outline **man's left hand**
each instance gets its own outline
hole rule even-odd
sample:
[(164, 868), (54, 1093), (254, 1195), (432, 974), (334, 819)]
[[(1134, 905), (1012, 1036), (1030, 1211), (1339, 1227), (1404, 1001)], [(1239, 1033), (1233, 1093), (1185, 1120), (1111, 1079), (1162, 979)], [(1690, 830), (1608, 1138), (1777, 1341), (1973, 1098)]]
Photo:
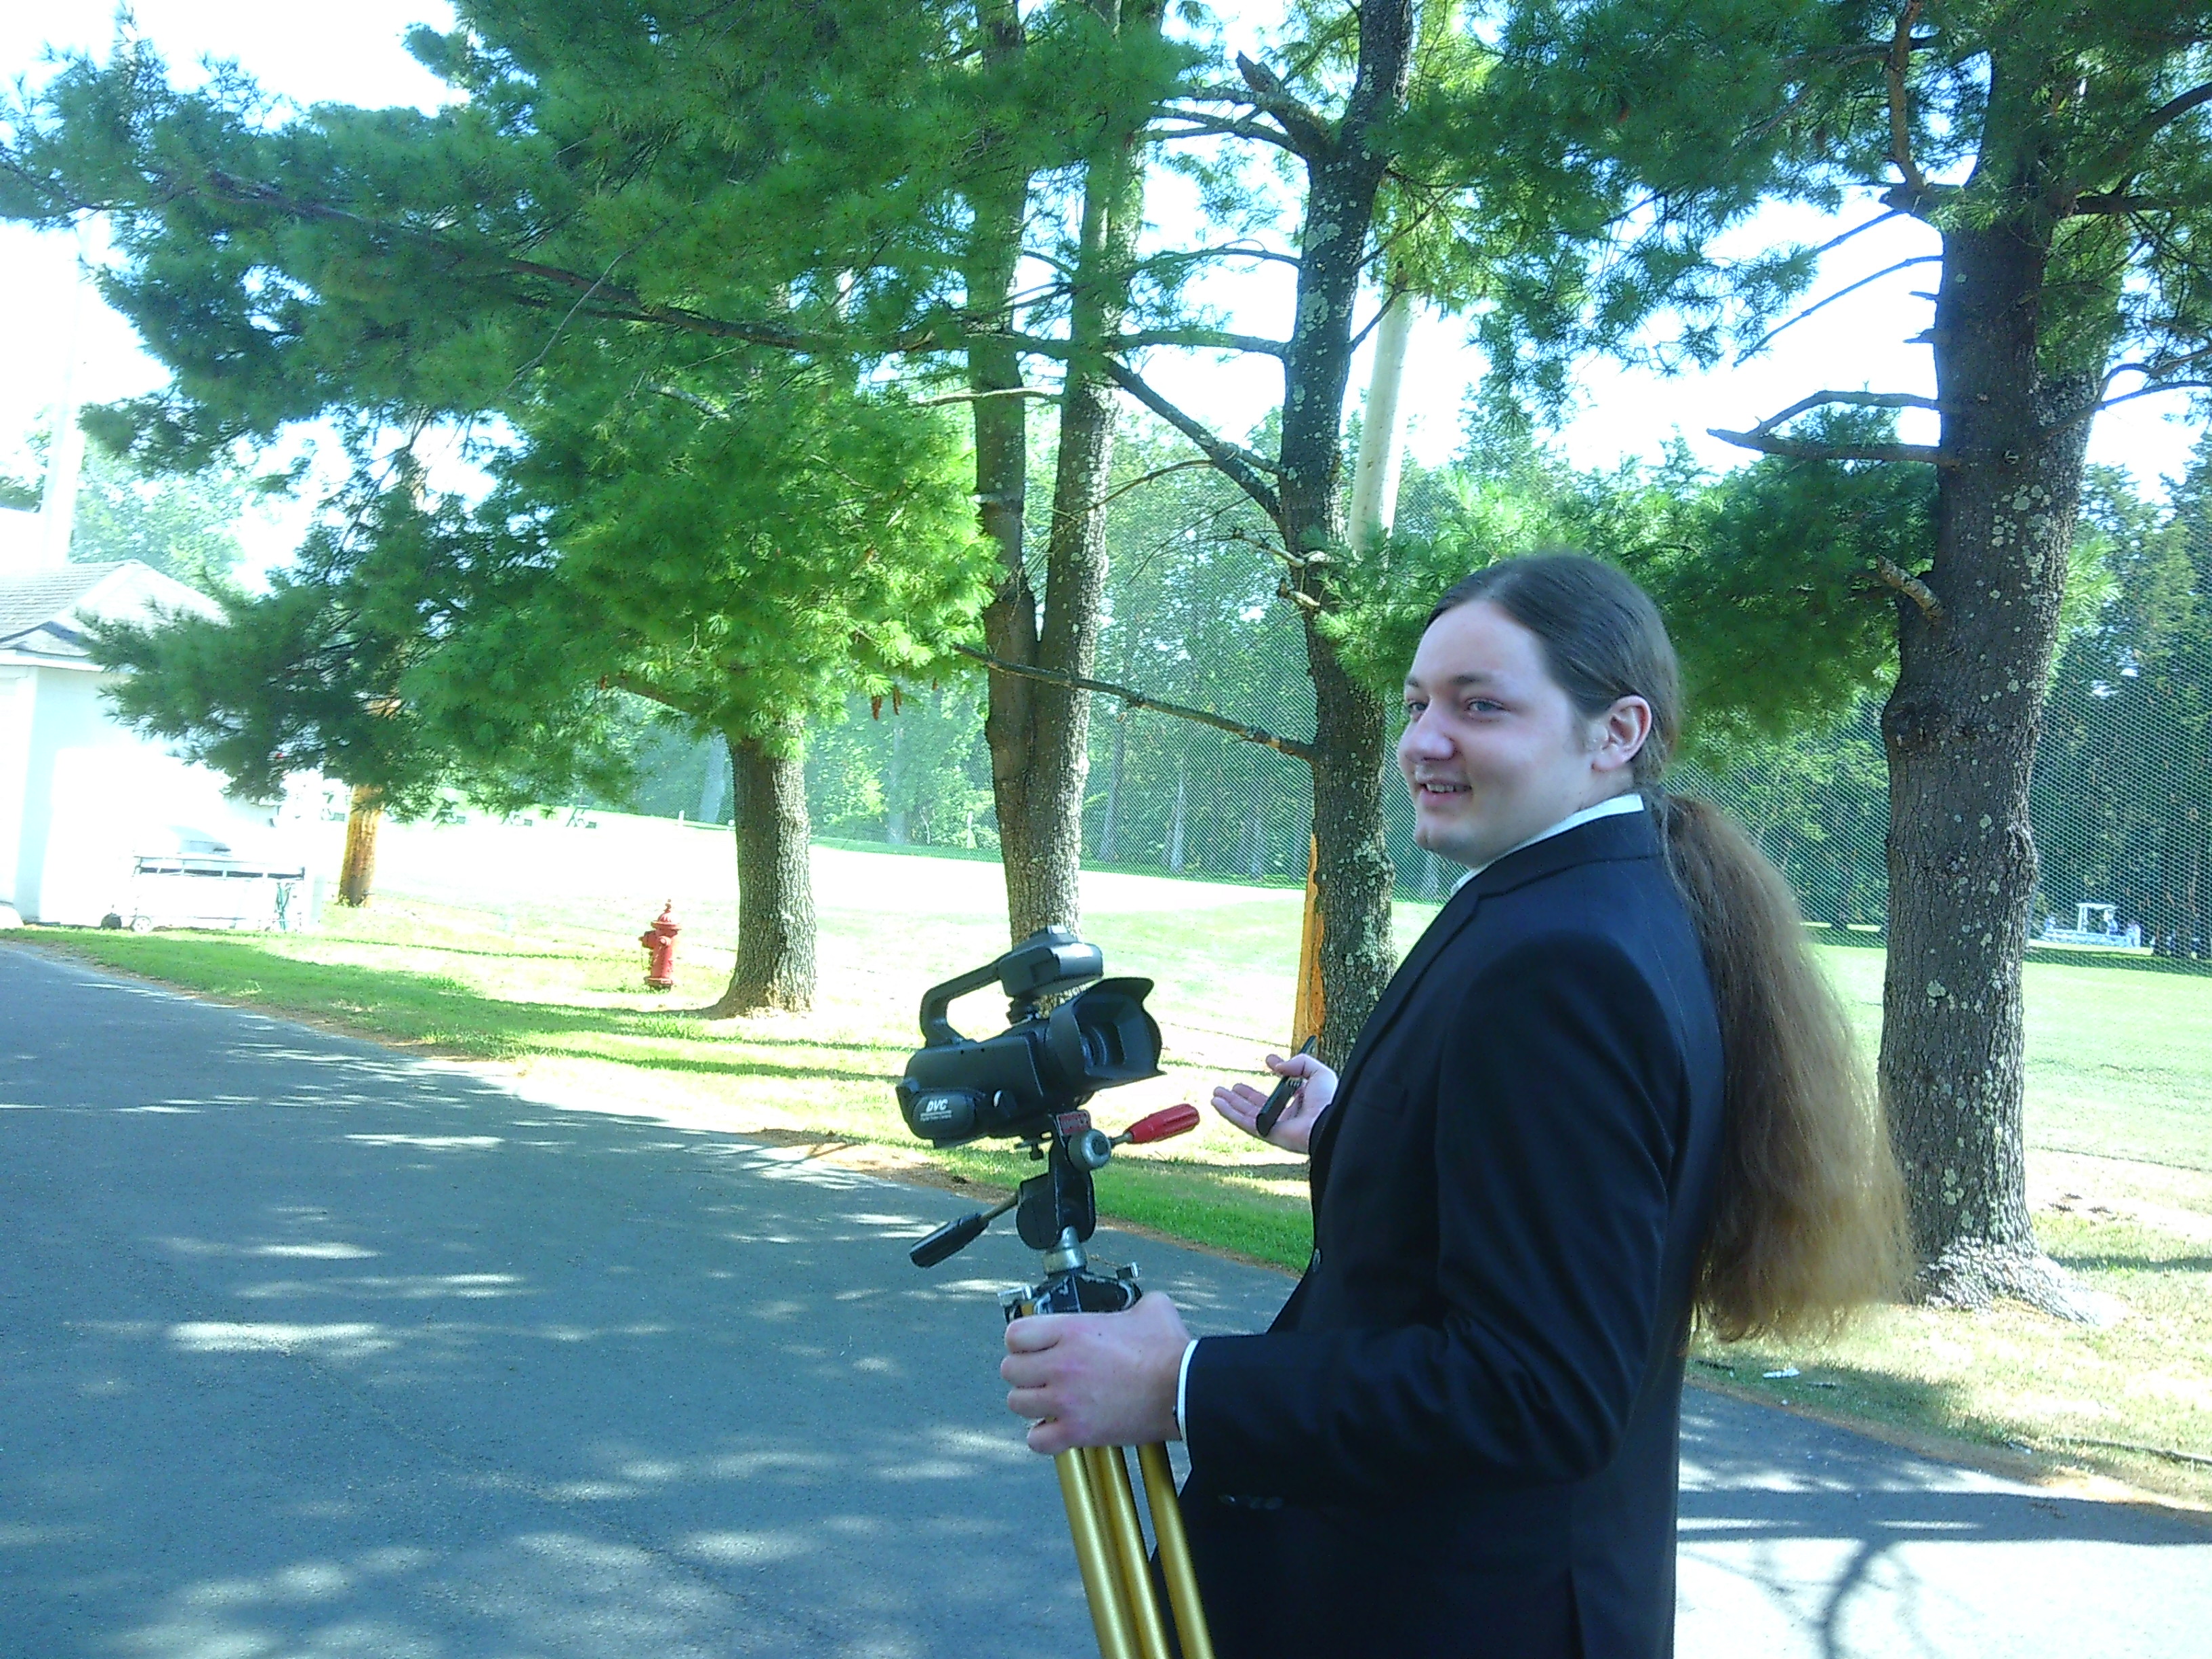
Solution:
[(1181, 1437), (1174, 1414), (1182, 1358), (1191, 1338), (1170, 1297), (1146, 1293), (1127, 1311), (1112, 1314), (1038, 1315), (1015, 1320), (1006, 1327), (1007, 1357), (1001, 1362), (1001, 1376), (1010, 1384), (1009, 1409), (1033, 1423), (1027, 1441), (1032, 1449), (1048, 1455), (1078, 1446), (1142, 1444)]

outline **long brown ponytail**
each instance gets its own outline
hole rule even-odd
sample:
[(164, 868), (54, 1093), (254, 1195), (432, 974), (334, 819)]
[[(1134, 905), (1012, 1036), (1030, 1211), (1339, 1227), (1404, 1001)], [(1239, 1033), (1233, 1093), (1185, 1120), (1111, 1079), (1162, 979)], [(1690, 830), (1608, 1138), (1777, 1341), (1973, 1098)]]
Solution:
[(1652, 707), (1652, 728), (1632, 775), (1656, 817), (1670, 872), (1693, 921), (1716, 996), (1724, 1057), (1724, 1136), (1715, 1213), (1699, 1265), (1697, 1304), (1700, 1322), (1723, 1340), (1829, 1329), (1853, 1308), (1894, 1294), (1904, 1273), (1903, 1190), (1887, 1133), (1839, 1002), (1814, 962), (1794, 895), (1775, 867), (1725, 814), (1704, 801), (1665, 793), (1658, 786), (1681, 725), (1681, 698), (1675, 656), (1656, 605), (1628, 576), (1582, 554), (1559, 553), (1498, 562), (1454, 585), (1431, 616), (1478, 599), (1494, 605), (1537, 637), (1553, 678), (1585, 718), (1601, 714), (1623, 696), (1640, 696)]

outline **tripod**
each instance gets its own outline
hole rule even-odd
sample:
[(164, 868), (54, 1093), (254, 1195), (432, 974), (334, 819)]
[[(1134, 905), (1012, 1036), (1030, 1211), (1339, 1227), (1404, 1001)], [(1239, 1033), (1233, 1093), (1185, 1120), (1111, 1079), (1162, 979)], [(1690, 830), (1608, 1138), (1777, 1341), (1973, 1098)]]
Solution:
[[(1054, 1461), (1102, 1659), (1173, 1659), (1167, 1627), (1170, 1614), (1182, 1659), (1212, 1659), (1212, 1647), (1165, 1445), (1156, 1442), (1136, 1449), (1169, 1606), (1163, 1610), (1149, 1562), (1124, 1448), (1070, 1449)], [(1016, 1196), (991, 1212), (972, 1213), (939, 1230), (909, 1252), (917, 1266), (932, 1267), (978, 1237), (995, 1217), (1018, 1206), (1018, 1228), (1024, 1243), (1042, 1251), (1042, 1280), (1001, 1294), (1006, 1321), (1036, 1314), (1123, 1312), (1142, 1296), (1133, 1264), (1109, 1276), (1091, 1271), (1083, 1244), (1097, 1228), (1093, 1173), (1106, 1163), (1115, 1145), (1161, 1139), (1195, 1127), (1200, 1115), (1187, 1104), (1152, 1115), (1112, 1139), (1093, 1127), (1085, 1110), (1059, 1114), (1030, 1153), (1046, 1163), (1045, 1171), (1023, 1182)]]

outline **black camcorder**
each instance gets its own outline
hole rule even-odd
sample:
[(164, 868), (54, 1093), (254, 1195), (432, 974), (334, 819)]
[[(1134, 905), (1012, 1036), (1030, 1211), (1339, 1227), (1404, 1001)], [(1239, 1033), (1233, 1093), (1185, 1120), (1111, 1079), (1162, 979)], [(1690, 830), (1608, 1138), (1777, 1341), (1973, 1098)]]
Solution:
[[(1103, 952), (1062, 927), (1042, 928), (994, 962), (931, 988), (921, 1002), (921, 1027), (926, 1046), (912, 1054), (896, 1094), (911, 1133), (941, 1149), (991, 1135), (1040, 1140), (1050, 1133), (1053, 1119), (1077, 1109), (1100, 1090), (1159, 1075), (1160, 1031), (1143, 1005), (1153, 981), (1141, 978), (1103, 979)], [(967, 1038), (947, 1018), (951, 1001), (995, 981), (1010, 998), (1007, 1030), (983, 1039)], [(1045, 1012), (1039, 1000), (1052, 992), (1087, 981), (1099, 981)]]
[[(1194, 1128), (1200, 1115), (1188, 1104), (1154, 1113), (1115, 1137), (1093, 1127), (1084, 1103), (1103, 1089), (1158, 1076), (1162, 1035), (1143, 1004), (1153, 981), (1140, 978), (1103, 979), (1103, 952), (1060, 926), (1041, 929), (991, 963), (930, 988), (921, 1002), (921, 1025), (926, 1045), (911, 1056), (896, 1092), (906, 1124), (915, 1135), (942, 1149), (992, 1135), (1023, 1140), (1045, 1168), (993, 1211), (974, 1212), (939, 1228), (908, 1251), (916, 1266), (933, 1267), (980, 1237), (994, 1218), (1017, 1208), (1017, 1230), (1026, 1244), (1046, 1253), (1048, 1281), (1023, 1307), (1061, 1311), (1108, 1311), (1127, 1306), (1136, 1294), (1133, 1278), (1105, 1279), (1086, 1273), (1082, 1246), (1097, 1226), (1093, 1179), (1119, 1146), (1154, 1142)], [(1008, 1029), (986, 1039), (969, 1038), (951, 1027), (947, 1011), (952, 1000), (996, 982), (1009, 996)], [(1047, 1012), (1040, 1005), (1054, 992), (1097, 981)]]

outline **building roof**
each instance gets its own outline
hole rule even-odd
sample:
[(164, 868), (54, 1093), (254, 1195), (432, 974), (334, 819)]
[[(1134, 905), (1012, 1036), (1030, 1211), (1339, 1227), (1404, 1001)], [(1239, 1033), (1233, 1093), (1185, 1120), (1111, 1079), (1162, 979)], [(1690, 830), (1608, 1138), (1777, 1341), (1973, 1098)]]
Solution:
[(137, 560), (0, 572), (0, 659), (92, 669), (87, 626), (105, 619), (143, 622), (157, 612), (220, 615), (219, 608), (207, 596)]

